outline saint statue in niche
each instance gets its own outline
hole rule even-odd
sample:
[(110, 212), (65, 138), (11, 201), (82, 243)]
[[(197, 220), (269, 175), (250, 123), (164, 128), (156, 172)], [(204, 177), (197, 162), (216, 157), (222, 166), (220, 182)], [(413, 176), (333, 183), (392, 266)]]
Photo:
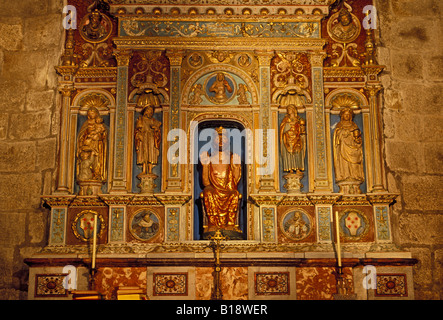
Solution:
[(154, 113), (154, 108), (152, 105), (148, 105), (143, 108), (140, 117), (136, 120), (135, 135), (135, 146), (137, 157), (137, 164), (142, 166), (142, 174), (152, 174), (152, 169), (156, 164), (157, 166), (160, 149), (161, 135), (161, 122), (157, 120), (153, 117)]
[(103, 122), (103, 119), (100, 115), (96, 107), (90, 107), (87, 112), (87, 119), (79, 131), (77, 142), (77, 148), (76, 152), (77, 162), (77, 182), (80, 187), (80, 195), (97, 194), (98, 190), (106, 180), (107, 176), (107, 169), (106, 164), (107, 154), (108, 134), (107, 129)]
[(215, 93), (215, 96), (213, 97), (213, 101), (217, 103), (225, 103), (229, 98), (227, 95), (226, 91), (232, 94), (233, 90), (233, 89), (229, 83), (225, 78), (225, 74), (223, 72), (219, 72), (216, 76), (214, 83), (210, 86), (209, 91)]
[(298, 116), (296, 107), (293, 105), (287, 105), (287, 113), (280, 126), (279, 134), (280, 142), (280, 149), (283, 171), (289, 173), (284, 176), (287, 181), (285, 187), (288, 191), (295, 192), (299, 192), (302, 187), (300, 181), (303, 177), (305, 168), (304, 163), (306, 151), (306, 127), (305, 120)]
[(337, 125), (333, 135), (334, 165), (336, 182), (339, 187), (341, 192), (348, 194), (361, 194), (360, 185), (364, 180), (363, 159), (362, 139), (361, 132), (356, 123), (353, 122), (353, 110), (350, 108), (343, 108), (340, 112), (340, 121)]
[(305, 120), (298, 116), (296, 107), (290, 104), (287, 108), (287, 113), (280, 126), (280, 133), (281, 153), (283, 165), (283, 171), (288, 172), (304, 171), (304, 161), (306, 150), (306, 129)]
[(202, 172), (202, 178), (204, 187), (203, 191), (200, 195), (204, 211), (204, 233), (209, 233), (214, 232), (219, 229), (227, 230), (229, 234), (226, 234), (232, 239), (242, 233), (238, 224), (238, 217), (240, 200), (242, 196), (238, 190), (238, 184), (241, 178), (241, 160), (240, 155), (231, 152), (229, 148), (229, 138), (227, 134), (223, 132), (223, 127), (216, 128), (216, 134), (214, 141), (214, 145), (212, 150), (216, 150), (213, 155), (207, 152), (203, 152), (200, 157), (203, 169)]

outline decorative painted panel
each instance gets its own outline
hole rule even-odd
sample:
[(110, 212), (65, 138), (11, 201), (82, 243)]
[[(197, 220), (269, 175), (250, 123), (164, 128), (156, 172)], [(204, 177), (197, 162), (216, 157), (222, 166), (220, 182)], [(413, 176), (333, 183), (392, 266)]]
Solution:
[(254, 273), (255, 283), (255, 295), (290, 295), (290, 287), (289, 272), (272, 272), (270, 273)]
[(407, 282), (407, 278), (406, 274), (377, 274), (376, 278), (377, 286), (375, 292), (375, 297), (408, 297)]
[(125, 189), (125, 177), (126, 171), (125, 162), (126, 154), (125, 149), (127, 136), (126, 132), (127, 126), (127, 102), (128, 80), (128, 66), (119, 66), (117, 69), (117, 97), (116, 120), (116, 125), (115, 146), (113, 186), (118, 189)]
[(50, 239), (49, 241), (50, 245), (61, 245), (65, 243), (65, 237), (66, 215), (66, 208), (53, 208), (52, 211), (51, 230), (50, 235)]
[(270, 22), (251, 22), (209, 21), (148, 21), (129, 19), (120, 19), (120, 36), (139, 37), (196, 37), (200, 38), (211, 37), (238, 37), (283, 38), (319, 38), (320, 33), (319, 22), (282, 22), (278, 23)]
[(388, 211), (389, 213), (389, 207), (387, 206), (374, 206), (375, 214), (376, 226), (375, 224), (376, 230), (377, 240), (380, 241), (390, 241), (391, 239), (389, 216)]
[(276, 240), (276, 233), (275, 235), (276, 229), (275, 221), (276, 219), (275, 212), (275, 208), (271, 207), (270, 208), (266, 207), (265, 207), (261, 209), (262, 215), (262, 238), (264, 242), (275, 242)]
[(125, 211), (125, 207), (113, 207), (109, 209), (111, 213), (110, 220), (110, 242), (123, 242), (124, 240), (124, 231)]
[(166, 240), (169, 241), (179, 241), (180, 229), (180, 208), (178, 207), (174, 207), (172, 208), (167, 208), (166, 211)]
[(68, 293), (64, 286), (64, 282), (66, 278), (67, 274), (35, 274), (35, 297), (66, 297)]
[(188, 273), (153, 273), (153, 296), (188, 296)]
[(332, 208), (330, 207), (322, 207), (318, 206), (316, 209), (317, 215), (317, 237), (319, 242), (330, 242), (332, 241), (331, 234), (331, 213)]
[[(314, 149), (315, 155), (314, 160), (315, 168), (315, 189), (324, 190), (329, 188), (327, 172), (326, 142), (325, 121), (324, 102), (323, 79), (323, 68), (321, 67), (313, 66), (312, 72), (313, 90), (314, 118)], [(320, 56), (313, 59), (322, 59), (322, 56)]]

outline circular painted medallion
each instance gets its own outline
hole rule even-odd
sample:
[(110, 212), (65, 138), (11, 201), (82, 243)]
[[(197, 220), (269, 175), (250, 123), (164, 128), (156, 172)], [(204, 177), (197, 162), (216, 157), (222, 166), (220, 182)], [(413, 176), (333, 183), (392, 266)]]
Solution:
[(93, 239), (94, 217), (96, 214), (98, 218), (97, 223), (97, 234), (99, 239), (105, 231), (105, 224), (103, 216), (94, 211), (90, 210), (85, 210), (77, 214), (72, 224), (72, 229), (75, 236), (79, 239), (83, 241), (88, 241)]
[(159, 234), (160, 226), (160, 220), (156, 213), (147, 209), (142, 209), (135, 212), (130, 219), (129, 224), (129, 229), (131, 234), (137, 239), (143, 241), (148, 241), (152, 239)]
[(300, 209), (291, 210), (286, 213), (281, 221), (281, 225), (280, 226), (281, 230), (286, 237), (290, 239), (298, 241), (304, 239), (310, 235), (312, 231), (312, 226), (313, 226), (311, 218), (304, 210)]
[(98, 43), (103, 42), (108, 39), (112, 32), (113, 27), (111, 21), (109, 17), (101, 13), (97, 9), (85, 16), (80, 23), (79, 31), (82, 38), (87, 41), (93, 43)]
[(340, 224), (341, 233), (348, 239), (353, 240), (359, 240), (366, 236), (369, 230), (369, 223), (368, 219), (365, 214), (361, 211), (356, 209), (348, 209), (341, 213), (339, 218)]

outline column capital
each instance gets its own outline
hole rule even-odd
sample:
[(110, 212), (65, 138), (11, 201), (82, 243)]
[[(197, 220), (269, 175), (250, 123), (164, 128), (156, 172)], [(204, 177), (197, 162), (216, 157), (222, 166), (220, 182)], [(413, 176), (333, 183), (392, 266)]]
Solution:
[(185, 54), (185, 51), (181, 49), (170, 49), (166, 50), (166, 56), (168, 57), (171, 66), (181, 66), (183, 58)]
[(369, 85), (364, 88), (364, 90), (371, 96), (376, 96), (378, 92), (380, 92), (381, 91), (383, 87), (380, 85)]
[(272, 50), (256, 50), (255, 53), (257, 57), (259, 62), (259, 66), (263, 67), (264, 66), (268, 67), (269, 65), (270, 67), (270, 63), (275, 54), (276, 53)]
[(59, 87), (58, 90), (63, 96), (64, 97), (71, 97), (72, 93), (75, 89), (76, 88), (72, 87), (65, 85), (66, 86)]
[(310, 62), (312, 67), (323, 67), (323, 62), (327, 55), (325, 52), (319, 51), (321, 52), (314, 52), (309, 55)]
[(116, 49), (118, 50), (114, 50), (113, 54), (115, 57), (117, 61), (117, 66), (128, 66), (129, 64), (129, 62), (132, 56), (132, 51), (129, 49), (121, 49), (123, 50)]

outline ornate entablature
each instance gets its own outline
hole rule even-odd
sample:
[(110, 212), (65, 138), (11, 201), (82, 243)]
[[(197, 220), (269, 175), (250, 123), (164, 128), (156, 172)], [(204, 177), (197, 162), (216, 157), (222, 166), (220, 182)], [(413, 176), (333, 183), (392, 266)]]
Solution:
[[(245, 269), (249, 299), (260, 297), (255, 281), (267, 277), (276, 280), (297, 275), (303, 281), (303, 266), (335, 268), (336, 234), (340, 234), (345, 272), (371, 263), (388, 265), (393, 255), (409, 276), (412, 259), (393, 245), (389, 208), (397, 196), (387, 190), (382, 153), (380, 110), (382, 87), (378, 77), (385, 67), (377, 64), (373, 30), (363, 28), (363, 7), (372, 1), (295, 0), (253, 1), (240, 0), (212, 1), (124, 0), (90, 1), (68, 0), (78, 11), (78, 28), (66, 30), (65, 50), (57, 70), (62, 98), (58, 179), (53, 195), (42, 195), (43, 202), (52, 209), (48, 244), (37, 257), (28, 261), (37, 265), (48, 255), (74, 255), (73, 264), (88, 264), (93, 218), (97, 217), (97, 270), (122, 267), (148, 268), (148, 275), (161, 278), (172, 272), (192, 278), (212, 263), (209, 242), (219, 230), (226, 236), (225, 247), (234, 258), (220, 261)], [(174, 297), (174, 289), (157, 294), (149, 279), (143, 286), (152, 297)], [(276, 273), (258, 274), (254, 268), (263, 265), (285, 266)], [(279, 291), (268, 283), (264, 290), (275, 290), (275, 297), (295, 298), (295, 291)], [(359, 287), (349, 291), (365, 297), (371, 294)], [(187, 289), (190, 299), (207, 294)], [(155, 259), (159, 253), (163, 253), (161, 262)], [(300, 298), (310, 298), (300, 291)], [(216, 142), (232, 141), (223, 145)]]

